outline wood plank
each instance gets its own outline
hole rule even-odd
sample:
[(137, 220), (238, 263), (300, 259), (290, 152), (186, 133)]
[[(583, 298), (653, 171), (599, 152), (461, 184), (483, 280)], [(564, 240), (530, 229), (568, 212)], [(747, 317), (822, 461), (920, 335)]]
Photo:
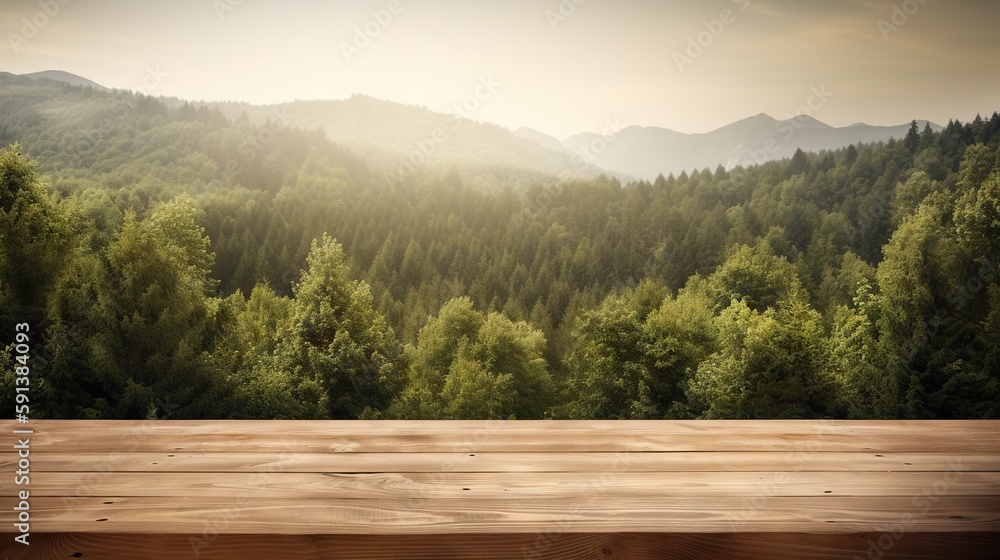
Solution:
[[(763, 497), (756, 502), (737, 497), (680, 497), (671, 499), (629, 498), (614, 508), (601, 505), (603, 497), (598, 493), (571, 503), (564, 499), (536, 498), (517, 500), (475, 499), (424, 499), (411, 502), (396, 500), (319, 500), (265, 499), (242, 495), (223, 500), (199, 497), (177, 498), (146, 497), (132, 498), (98, 497), (74, 499), (70, 508), (64, 498), (38, 498), (32, 501), (32, 527), (35, 532), (271, 534), (368, 534), (527, 533), (549, 530), (564, 532), (682, 532), (686, 533), (751, 532), (851, 533), (877, 531), (894, 524), (914, 532), (1000, 532), (1000, 511), (996, 497), (943, 495), (923, 503), (909, 497)], [(11, 524), (12, 511), (0, 516), (0, 523)]]
[[(345, 422), (279, 421), (258, 423), (239, 421), (92, 421), (84, 422), (41, 420), (32, 422), (34, 450), (66, 453), (123, 452), (202, 452), (254, 450), (272, 452), (566, 452), (665, 451), (752, 451), (923, 452), (930, 448), (943, 453), (1000, 453), (1000, 440), (991, 421), (922, 421), (898, 422), (798, 421), (649, 421), (637, 422), (559, 421), (476, 422), (472, 421), (353, 421)], [(14, 427), (14, 422), (6, 421), (7, 427)]]
[(238, 535), (184, 534), (62, 533), (32, 534), (30, 547), (12, 544), (13, 535), (0, 533), (0, 556), (8, 560), (22, 560), (76, 558), (108, 560), (136, 560), (138, 553), (146, 560), (245, 560), (255, 558), (294, 560), (313, 560), (317, 558), (339, 558), (355, 560), (467, 560), (682, 560), (724, 558), (734, 560), (813, 560), (867, 558), (911, 560), (991, 560), (995, 558), (998, 535), (987, 533), (907, 533), (898, 538), (886, 533), (829, 534), (781, 533), (673, 534), (669, 533), (559, 534), (388, 535), (372, 538), (362, 535)]
[[(365, 432), (384, 432), (403, 428), (408, 433), (449, 431), (480, 434), (498, 431), (517, 432), (571, 432), (584, 431), (589, 433), (629, 431), (633, 432), (654, 431), (666, 433), (713, 432), (722, 431), (745, 434), (791, 433), (805, 435), (829, 433), (873, 433), (892, 434), (929, 432), (952, 429), (977, 432), (988, 432), (996, 426), (997, 420), (704, 420), (459, 420), (249, 420), (53, 420), (39, 419), (30, 421), (31, 427), (62, 425), (92, 431), (106, 431), (110, 428), (132, 430), (143, 433), (172, 432), (180, 429), (193, 434), (223, 433), (240, 434), (274, 430), (284, 433), (292, 432), (317, 435), (341, 435)], [(25, 426), (8, 419), (0, 421), (4, 428)]]
[[(822, 452), (696, 452), (574, 453), (294, 453), (279, 454), (254, 452), (149, 453), (145, 452), (66, 453), (37, 450), (32, 459), (32, 469), (41, 472), (134, 471), (151, 472), (476, 472), (602, 472), (612, 468), (619, 462), (626, 461), (630, 472), (729, 472), (778, 470), (844, 472), (919, 472), (948, 471), (958, 464), (965, 472), (1000, 471), (1000, 454), (968, 453), (957, 454), (922, 452), (874, 453)], [(18, 460), (16, 453), (0, 453), (0, 472), (12, 471)]]
[[(872, 550), (881, 558), (987, 557), (1000, 537), (1000, 423), (994, 421), (900, 422), (795, 421), (455, 422), (31, 421), (31, 531), (45, 557), (116, 557), (103, 543), (127, 557), (153, 558), (166, 549), (171, 557), (289, 557), (288, 549), (301, 545), (310, 557), (391, 558), (664, 558), (675, 557), (777, 558), (868, 557), (867, 543), (880, 538), (889, 545)], [(9, 449), (0, 454), (0, 470), (11, 472), (19, 459)], [(10, 501), (15, 490), (9, 477), (0, 479), (0, 494)], [(13, 510), (0, 510), (0, 524), (13, 522)], [(1, 554), (23, 554), (23, 550), (0, 543)], [(7, 421), (0, 428), (25, 428)]]
[[(808, 496), (910, 497), (946, 493), (951, 496), (1000, 496), (1000, 473), (937, 473), (739, 472), (609, 472), (603, 473), (409, 473), (401, 472), (350, 474), (340, 473), (118, 473), (37, 473), (31, 484), (31, 495), (41, 497), (79, 497), (102, 496), (129, 497), (157, 496), (177, 498), (191, 496), (224, 498), (245, 495), (263, 498), (316, 499), (396, 499), (402, 501), (436, 498), (518, 500), (541, 496), (574, 500), (598, 493), (603, 501), (618, 499), (621, 505), (633, 498), (647, 497), (668, 500), (683, 496), (713, 499), (717, 497)], [(16, 488), (0, 488), (0, 495), (15, 496)]]

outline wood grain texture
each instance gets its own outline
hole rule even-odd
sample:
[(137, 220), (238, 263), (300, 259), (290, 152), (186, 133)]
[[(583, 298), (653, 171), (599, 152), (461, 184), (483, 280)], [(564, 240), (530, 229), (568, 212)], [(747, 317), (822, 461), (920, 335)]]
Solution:
[[(520, 500), (536, 497), (576, 500), (589, 494), (599, 494), (604, 500), (653, 498), (667, 500), (683, 497), (707, 498), (724, 497), (752, 498), (765, 492), (770, 496), (795, 497), (852, 496), (857, 497), (916, 496), (943, 480), (941, 473), (929, 472), (830, 472), (630, 472), (624, 470), (603, 478), (582, 476), (578, 473), (404, 473), (282, 473), (161, 473), (152, 478), (148, 473), (105, 473), (81, 478), (80, 473), (46, 473), (37, 475), (31, 486), (33, 495), (39, 497), (79, 497), (96, 496), (139, 497), (229, 497), (243, 494), (263, 498), (315, 500), (346, 499), (390, 499), (407, 500), (441, 498), (477, 498)], [(953, 476), (946, 489), (949, 496), (1000, 496), (1000, 473), (964, 472)], [(12, 496), (16, 493), (11, 489), (0, 492)]]
[(995, 421), (887, 421), (853, 422), (785, 420), (745, 421), (406, 421), (269, 421), (265, 423), (238, 421), (89, 421), (82, 424), (71, 421), (44, 420), (32, 422), (39, 451), (50, 449), (61, 453), (126, 452), (240, 452), (250, 449), (272, 453), (321, 452), (538, 452), (553, 453), (586, 452), (712, 451), (859, 452), (919, 452), (1000, 453)]
[(156, 533), (216, 531), (229, 534), (410, 534), (503, 532), (529, 533), (556, 527), (562, 532), (621, 532), (625, 530), (644, 532), (776, 532), (829, 533), (863, 532), (897, 524), (918, 532), (1000, 532), (1000, 514), (995, 497), (943, 496), (932, 502), (917, 505), (912, 498), (892, 497), (865, 498), (828, 496), (819, 498), (774, 497), (756, 500), (737, 497), (641, 498), (614, 499), (595, 493), (572, 500), (540, 497), (522, 500), (475, 498), (336, 500), (267, 499), (243, 494), (224, 499), (200, 497), (171, 498), (145, 497), (36, 498), (32, 503), (33, 528), (45, 532), (133, 532)]
[[(32, 462), (35, 468), (48, 472), (91, 472), (98, 470), (121, 472), (195, 472), (218, 473), (261, 472), (350, 472), (357, 473), (406, 472), (467, 472), (471, 473), (538, 472), (601, 473), (611, 468), (621, 459), (620, 452), (528, 453), (321, 453), (198, 452), (150, 453), (146, 452), (64, 453), (47, 451), (35, 456)], [(765, 471), (777, 468), (787, 471), (806, 472), (945, 472), (958, 465), (966, 472), (994, 472), (1000, 464), (1000, 453), (933, 453), (923, 452), (873, 453), (779, 451), (775, 452), (697, 452), (653, 452), (631, 453), (627, 455), (629, 472), (732, 472)], [(18, 459), (16, 453), (0, 453), (0, 472), (12, 470)]]
[[(885, 422), (799, 421), (451, 422), (31, 421), (31, 547), (14, 544), (10, 533), (0, 543), (0, 558), (622, 558), (993, 558), (1000, 535), (1000, 421)], [(19, 457), (8, 448), (0, 457), (0, 523), (11, 528), (17, 487), (12, 484)], [(3, 420), (0, 430), (24, 428)]]
[(996, 558), (997, 542), (995, 536), (987, 533), (937, 533), (905, 534), (900, 539), (889, 533), (828, 534), (804, 536), (796, 533), (735, 533), (713, 534), (639, 533), (612, 534), (602, 533), (561, 534), (550, 532), (537, 534), (417, 535), (393, 535), (374, 538), (361, 535), (285, 535), (123, 534), (53, 533), (37, 535), (29, 547), (9, 544), (11, 535), (0, 534), (0, 558), (7, 560), (65, 559), (110, 560), (206, 560), (314, 560), (466, 560), (472, 558), (483, 560), (833, 560), (871, 559), (892, 560), (991, 560)]

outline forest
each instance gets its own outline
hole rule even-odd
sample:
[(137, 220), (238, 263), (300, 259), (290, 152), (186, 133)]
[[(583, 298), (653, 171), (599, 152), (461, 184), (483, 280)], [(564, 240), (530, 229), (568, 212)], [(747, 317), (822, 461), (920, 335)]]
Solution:
[(365, 156), (329, 141), (323, 132), (227, 117), (212, 105), (0, 75), (0, 347), (0, 396), (14, 406), (16, 324), (30, 325), (32, 418), (635, 419), (678, 418), (1000, 418), (1000, 115), (948, 124), (939, 132), (913, 124), (905, 137), (744, 167), (701, 169), (648, 181), (546, 176), (495, 162), (488, 176), (544, 178), (468, 184), (462, 166), (424, 166), (402, 177), (397, 163)]

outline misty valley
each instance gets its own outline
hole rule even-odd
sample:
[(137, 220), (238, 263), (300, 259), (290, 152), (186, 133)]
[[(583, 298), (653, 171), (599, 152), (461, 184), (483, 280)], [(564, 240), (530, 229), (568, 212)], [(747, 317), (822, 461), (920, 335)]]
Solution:
[(15, 325), (31, 325), (33, 418), (425, 419), (1000, 418), (1000, 114), (939, 125), (919, 120), (896, 127), (832, 127), (806, 115), (777, 120), (763, 113), (700, 136), (634, 125), (559, 140), (530, 129), (516, 130), (359, 95), (342, 101), (303, 101), (274, 106), (199, 102), (110, 89), (62, 72), (33, 77), (1, 73), (0, 86), (0, 395), (15, 400)]

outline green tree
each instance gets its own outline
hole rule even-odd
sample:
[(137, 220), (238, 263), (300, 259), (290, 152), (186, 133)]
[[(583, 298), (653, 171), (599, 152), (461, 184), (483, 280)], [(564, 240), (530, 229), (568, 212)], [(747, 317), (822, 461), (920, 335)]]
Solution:
[(65, 414), (117, 418), (141, 418), (150, 414), (195, 417), (220, 416), (223, 382), (209, 367), (207, 352), (214, 334), (217, 302), (209, 297), (214, 284), (207, 274), (213, 258), (207, 251), (209, 241), (197, 223), (199, 212), (187, 198), (161, 205), (148, 220), (139, 222), (133, 213), (127, 213), (123, 224), (106, 249), (97, 254), (81, 252), (60, 279), (54, 302), (51, 338), (66, 342), (56, 348), (52, 377), (70, 399)]
[(970, 253), (982, 258), (992, 257), (994, 266), (1000, 251), (1000, 173), (995, 173), (983, 181), (977, 188), (966, 191), (957, 202), (954, 212), (953, 218), (957, 235)]
[(937, 190), (938, 186), (924, 171), (917, 171), (908, 178), (906, 182), (897, 185), (891, 209), (891, 222), (894, 227), (898, 227), (905, 217), (913, 213), (919, 205), (928, 195)]
[(487, 366), (479, 361), (466, 356), (466, 352), (461, 352), (449, 369), (440, 397), (443, 404), (442, 417), (452, 419), (485, 419), (506, 418), (505, 413), (513, 407), (516, 394), (512, 375), (508, 373), (495, 374), (488, 371)]
[(912, 153), (916, 153), (916, 152), (920, 145), (921, 138), (916, 120), (913, 120), (907, 133), (904, 139), (904, 146)]
[(717, 270), (706, 278), (693, 278), (685, 289), (704, 294), (717, 314), (713, 321), (718, 343), (717, 350), (698, 364), (685, 389), (690, 413), (709, 418), (782, 418), (823, 416), (830, 413), (834, 404), (830, 378), (826, 370), (828, 344), (819, 314), (811, 308), (794, 268), (785, 258), (775, 256), (768, 244), (762, 242), (756, 247), (742, 246), (737, 248)]
[(659, 308), (649, 314), (643, 328), (643, 349), (650, 362), (650, 370), (652, 374), (651, 387), (660, 414), (670, 417), (675, 417), (685, 414), (686, 397), (683, 390), (701, 362), (717, 349), (717, 335), (713, 321), (710, 301), (701, 293), (695, 290), (682, 289), (676, 298), (666, 297)]
[(761, 311), (778, 306), (780, 302), (798, 301), (806, 296), (794, 266), (788, 262), (786, 258), (775, 256), (768, 244), (762, 243), (755, 247), (747, 246), (737, 246), (723, 264), (703, 282), (698, 281), (698, 285), (705, 290), (717, 311), (729, 306), (732, 301), (743, 300), (749, 308), (755, 311)]
[(0, 335), (5, 342), (13, 339), (15, 323), (28, 323), (40, 331), (44, 317), (44, 311), (51, 287), (63, 263), (70, 232), (66, 218), (40, 181), (34, 162), (22, 155), (18, 143), (0, 150)]
[(879, 344), (879, 333), (877, 327), (880, 311), (880, 298), (872, 293), (871, 281), (863, 277), (857, 284), (856, 294), (852, 303), (838, 305), (833, 311), (833, 326), (830, 338), (830, 370), (844, 414), (850, 418), (893, 418), (898, 412), (900, 396), (900, 387), (890, 367), (890, 357), (885, 354), (883, 346)]
[(400, 397), (389, 410), (389, 416), (410, 418), (541, 418), (550, 404), (553, 386), (544, 358), (545, 338), (541, 332), (522, 321), (515, 322), (495, 311), (485, 315), (475, 310), (469, 297), (452, 299), (442, 307), (437, 317), (431, 317), (419, 333), (417, 345), (409, 349), (411, 360), (407, 386)]
[(989, 289), (989, 312), (986, 318), (982, 321), (979, 339), (980, 347), (985, 349), (981, 362), (977, 383), (973, 386), (977, 389), (974, 395), (968, 395), (967, 403), (972, 403), (974, 409), (957, 411), (954, 416), (958, 418), (988, 418), (995, 419), (1000, 418), (1000, 283), (993, 282)]
[(933, 378), (940, 374), (934, 364), (936, 351), (950, 344), (949, 330), (964, 329), (966, 322), (961, 315), (967, 302), (957, 306), (946, 296), (957, 282), (965, 282), (969, 267), (968, 257), (954, 237), (947, 223), (947, 212), (938, 201), (927, 201), (900, 225), (884, 249), (884, 260), (879, 264), (876, 276), (879, 293), (880, 312), (877, 322), (880, 347), (888, 360), (883, 371), (893, 379), (899, 395), (898, 410), (894, 413), (887, 411), (888, 417), (928, 417), (924, 394), (941, 383)]
[(958, 181), (959, 187), (965, 190), (978, 188), (992, 173), (996, 160), (996, 156), (989, 147), (982, 144), (975, 144), (967, 147), (960, 165)]
[(795, 301), (781, 307), (757, 312), (740, 300), (723, 311), (716, 320), (721, 349), (701, 363), (687, 387), (690, 408), (704, 418), (806, 418), (827, 416), (834, 405), (831, 379), (826, 371), (827, 344), (819, 314), (802, 301)]
[(322, 418), (328, 414), (327, 399), (319, 384), (312, 378), (294, 374), (286, 368), (294, 305), (291, 299), (278, 296), (268, 287), (258, 284), (247, 299), (239, 292), (222, 301), (220, 316), (223, 328), (212, 350), (211, 359), (213, 369), (225, 375), (233, 394), (226, 407), (230, 417), (244, 419), (279, 419)]
[(324, 235), (321, 240), (313, 240), (307, 260), (307, 268), (298, 283), (293, 284), (294, 306), (289, 363), (290, 371), (297, 377), (313, 379), (327, 395), (328, 415), (333, 418), (356, 418), (368, 410), (377, 410), (386, 406), (399, 388), (402, 372), (402, 350), (385, 318), (374, 310), (371, 292), (366, 283), (352, 279), (341, 245), (334, 239)]
[(558, 411), (560, 415), (575, 418), (661, 418), (682, 413), (683, 394), (680, 387), (700, 361), (712, 351), (714, 342), (709, 299), (700, 291), (683, 289), (677, 298), (670, 297), (661, 284), (645, 282), (638, 287), (606, 298), (599, 308), (582, 314), (573, 333), (573, 346), (566, 359), (568, 397), (570, 402)]

